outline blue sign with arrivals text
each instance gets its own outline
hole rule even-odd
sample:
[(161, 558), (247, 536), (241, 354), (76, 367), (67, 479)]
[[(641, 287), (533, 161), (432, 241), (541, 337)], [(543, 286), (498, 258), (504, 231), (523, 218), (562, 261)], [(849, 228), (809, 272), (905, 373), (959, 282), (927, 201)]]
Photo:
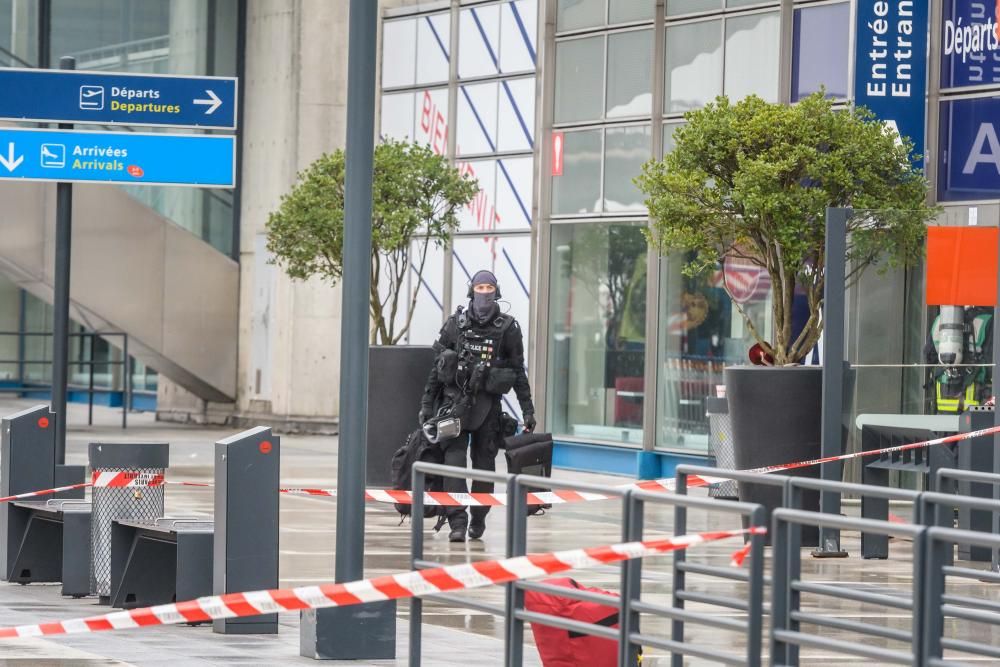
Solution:
[(20, 129), (0, 128), (0, 179), (70, 182), (88, 182), (168, 185), (189, 185), (205, 187), (230, 188), (235, 186), (235, 136), (124, 133)]
[(178, 76), (91, 72), (67, 70), (0, 69), (0, 119), (20, 121), (77, 123), (107, 125), (111, 124), (224, 129), (236, 129), (237, 82), (235, 78)]
[(867, 107), (881, 120), (895, 128), (900, 135), (909, 138), (913, 144), (913, 155), (924, 156), (925, 124), (926, 115), (927, 45), (929, 24), (927, 0), (860, 0), (857, 4), (857, 36), (855, 49), (855, 101), (857, 105)]

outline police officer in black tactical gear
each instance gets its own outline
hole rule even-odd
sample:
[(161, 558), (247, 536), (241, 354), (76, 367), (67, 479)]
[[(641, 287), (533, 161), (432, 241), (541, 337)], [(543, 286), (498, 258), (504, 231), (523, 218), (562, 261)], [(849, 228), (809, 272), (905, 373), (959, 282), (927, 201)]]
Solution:
[[(482, 270), (473, 275), (468, 294), (470, 301), (467, 308), (459, 307), (444, 325), (434, 346), (437, 357), (423, 394), (419, 419), (426, 432), (431, 425), (458, 419), (461, 430), (453, 437), (439, 441), (447, 465), (465, 468), (466, 464), (466, 448), (471, 445), (472, 466), (476, 469), (493, 471), (501, 440), (501, 397), (513, 388), (521, 407), (526, 431), (532, 431), (536, 424), (530, 388), (524, 366), (523, 337), (517, 321), (511, 316), (500, 312), (497, 302), (501, 295), (493, 272)], [(488, 507), (473, 506), (471, 524), (465, 507), (447, 508), (450, 542), (465, 542), (467, 529), (470, 538), (477, 539), (483, 535)], [(444, 478), (444, 490), (450, 492), (467, 492), (465, 479)], [(493, 492), (493, 483), (473, 481), (472, 492)]]

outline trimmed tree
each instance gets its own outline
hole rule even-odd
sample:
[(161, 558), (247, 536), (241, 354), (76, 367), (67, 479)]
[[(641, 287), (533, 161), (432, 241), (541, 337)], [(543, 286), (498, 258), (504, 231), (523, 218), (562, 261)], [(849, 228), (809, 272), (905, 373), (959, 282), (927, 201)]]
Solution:
[[(375, 147), (374, 158), (370, 313), (372, 320), (371, 343), (386, 345), (398, 344), (409, 329), (430, 247), (446, 245), (459, 225), (457, 211), (472, 200), (480, 188), (472, 175), (465, 175), (426, 146), (386, 139)], [(267, 248), (274, 256), (273, 260), (292, 278), (304, 280), (317, 276), (333, 285), (342, 277), (343, 263), (345, 158), (343, 149), (322, 156), (300, 174), (292, 191), (282, 197), (280, 207), (269, 216), (267, 224)], [(407, 290), (404, 286), (410, 270), (414, 273), (413, 287)]]
[[(782, 365), (801, 362), (821, 337), (824, 278), (825, 214), (827, 207), (851, 207), (856, 211), (848, 226), (848, 285), (854, 284), (868, 267), (878, 263), (880, 270), (911, 264), (922, 256), (926, 225), (938, 211), (926, 204), (928, 187), (923, 173), (910, 162), (911, 144), (863, 109), (837, 111), (821, 91), (793, 105), (771, 104), (753, 95), (733, 105), (726, 97), (685, 115), (686, 124), (674, 131), (675, 148), (660, 161), (647, 162), (636, 182), (645, 195), (651, 221), (646, 236), (662, 253), (690, 252), (684, 273), (692, 277), (716, 270), (727, 256), (743, 258), (766, 270), (772, 281), (774, 340), (766, 341), (740, 305), (733, 299), (755, 339)], [(801, 331), (792, 331), (792, 307), (797, 286), (806, 293), (810, 316)]]

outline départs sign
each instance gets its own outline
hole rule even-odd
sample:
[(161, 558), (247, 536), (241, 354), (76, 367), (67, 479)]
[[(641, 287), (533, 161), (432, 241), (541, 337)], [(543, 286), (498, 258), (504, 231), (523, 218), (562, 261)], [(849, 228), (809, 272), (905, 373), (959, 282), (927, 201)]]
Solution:
[(942, 33), (941, 86), (945, 88), (979, 85), (1000, 82), (1000, 0), (945, 0)]

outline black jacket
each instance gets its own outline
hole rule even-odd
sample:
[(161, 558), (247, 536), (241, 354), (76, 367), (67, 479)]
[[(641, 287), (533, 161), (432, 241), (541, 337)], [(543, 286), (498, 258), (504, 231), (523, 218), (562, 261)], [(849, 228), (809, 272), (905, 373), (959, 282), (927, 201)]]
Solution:
[[(525, 369), (523, 338), (521, 330), (516, 320), (511, 319), (502, 334), (493, 364), (497, 368), (509, 368), (515, 371), (514, 389), (523, 414), (534, 414), (534, 409), (530, 387)], [(460, 307), (445, 323), (440, 331), (438, 340), (434, 345), (439, 360), (445, 350), (460, 352), (459, 348), (461, 339), (460, 320), (466, 321), (466, 326), (475, 332), (482, 333), (496, 331), (495, 318), (486, 322), (479, 322), (471, 314)], [(432, 412), (437, 408), (436, 403), (445, 386), (439, 377), (436, 362), (428, 377), (421, 403), (422, 409), (426, 412)]]

